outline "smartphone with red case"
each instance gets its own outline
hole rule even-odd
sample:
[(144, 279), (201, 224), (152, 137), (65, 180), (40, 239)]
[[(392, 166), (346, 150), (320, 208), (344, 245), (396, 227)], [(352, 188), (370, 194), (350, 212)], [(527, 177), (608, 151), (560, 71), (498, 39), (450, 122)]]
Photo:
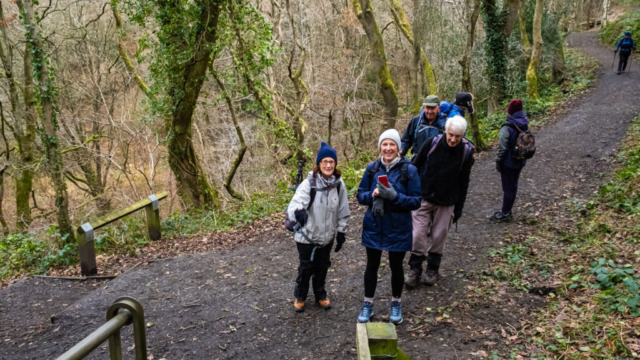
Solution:
[(387, 187), (388, 189), (389, 185), (388, 179), (386, 175), (382, 175), (378, 177), (378, 182), (382, 184), (386, 187)]

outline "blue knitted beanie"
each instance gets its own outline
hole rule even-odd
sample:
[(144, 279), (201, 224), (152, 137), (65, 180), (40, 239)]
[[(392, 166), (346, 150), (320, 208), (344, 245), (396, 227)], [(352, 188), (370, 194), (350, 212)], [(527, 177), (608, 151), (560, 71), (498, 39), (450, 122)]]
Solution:
[(321, 160), (328, 157), (332, 158), (336, 162), (336, 166), (338, 162), (337, 156), (337, 152), (326, 143), (322, 142), (316, 158), (316, 165), (318, 165)]

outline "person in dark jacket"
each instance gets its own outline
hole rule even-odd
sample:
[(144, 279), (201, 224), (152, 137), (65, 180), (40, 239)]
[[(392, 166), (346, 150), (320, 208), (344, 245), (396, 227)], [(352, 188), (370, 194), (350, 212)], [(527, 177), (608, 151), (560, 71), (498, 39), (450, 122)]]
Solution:
[(495, 161), (497, 171), (501, 173), (502, 186), (503, 190), (503, 204), (501, 210), (495, 212), (491, 219), (497, 221), (502, 221), (510, 219), (512, 215), (511, 211), (516, 198), (519, 177), (522, 169), (526, 165), (526, 160), (521, 160), (515, 159), (512, 155), (512, 151), (520, 131), (524, 131), (528, 130), (528, 119), (523, 109), (522, 101), (518, 99), (514, 99), (509, 104), (507, 110), (509, 115), (506, 122), (502, 127), (499, 134), (499, 145)]
[(626, 31), (624, 36), (619, 42), (616, 47), (615, 54), (620, 50), (618, 71), (617, 74), (619, 75), (626, 70), (628, 60), (633, 50), (637, 49), (636, 48), (635, 44), (631, 36), (631, 31)]
[(462, 116), (455, 116), (447, 120), (444, 134), (426, 141), (412, 162), (422, 174), (422, 168), (427, 167), (427, 170), (421, 178), (421, 186), (422, 196), (420, 208), (413, 212), (413, 248), (409, 261), (410, 270), (405, 284), (411, 287), (418, 285), (423, 270), (422, 263), (427, 260), (427, 269), (424, 280), (425, 285), (434, 285), (441, 277), (439, 269), (443, 254), (446, 240), (451, 224), (457, 222), (461, 216), (468, 190), (471, 169), (474, 163), (473, 153), (474, 149), (473, 145), (462, 137), (467, 128), (467, 121)]
[[(364, 299), (363, 306), (358, 318), (358, 322), (367, 323), (373, 315), (373, 301), (378, 280), (377, 274), (383, 250), (388, 252), (391, 277), (392, 295), (390, 321), (395, 324), (402, 323), (401, 298), (404, 282), (403, 260), (406, 252), (412, 250), (412, 222), (411, 211), (418, 209), (420, 205), (420, 181), (417, 170), (407, 159), (399, 154), (401, 141), (399, 134), (394, 128), (386, 131), (380, 136), (378, 146), (381, 155), (379, 160), (368, 164), (359, 186), (357, 196), (359, 203), (368, 207), (363, 220), (362, 245), (366, 247), (367, 263), (364, 279)], [(389, 188), (379, 182), (379, 176), (387, 176)]]
[(446, 117), (440, 113), (440, 99), (435, 95), (430, 95), (425, 98), (420, 114), (413, 118), (402, 136), (402, 149), (400, 154), (406, 156), (411, 149), (414, 157), (422, 145), (428, 138), (436, 136), (444, 131), (444, 126), (446, 121)]
[(446, 119), (453, 117), (458, 115), (464, 117), (465, 115), (465, 111), (471, 114), (474, 112), (474, 106), (473, 104), (474, 98), (472, 94), (467, 92), (461, 92), (456, 95), (455, 103), (451, 103), (446, 101), (440, 102), (440, 114)]

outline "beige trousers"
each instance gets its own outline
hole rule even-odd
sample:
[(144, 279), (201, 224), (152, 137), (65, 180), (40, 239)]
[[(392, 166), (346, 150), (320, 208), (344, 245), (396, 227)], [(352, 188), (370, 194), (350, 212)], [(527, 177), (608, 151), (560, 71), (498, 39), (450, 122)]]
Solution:
[(420, 208), (412, 212), (413, 230), (413, 247), (412, 254), (418, 256), (425, 256), (428, 252), (439, 254), (443, 254), (446, 239), (453, 220), (454, 205), (448, 206), (441, 206), (430, 203), (422, 199)]

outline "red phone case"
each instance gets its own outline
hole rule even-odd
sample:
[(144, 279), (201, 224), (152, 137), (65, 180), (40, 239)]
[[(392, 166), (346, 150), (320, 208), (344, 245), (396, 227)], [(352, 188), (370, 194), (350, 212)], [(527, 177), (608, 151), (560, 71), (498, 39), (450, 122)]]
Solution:
[(386, 187), (387, 187), (388, 189), (389, 185), (388, 179), (386, 175), (383, 175), (378, 177), (378, 182), (382, 184)]

